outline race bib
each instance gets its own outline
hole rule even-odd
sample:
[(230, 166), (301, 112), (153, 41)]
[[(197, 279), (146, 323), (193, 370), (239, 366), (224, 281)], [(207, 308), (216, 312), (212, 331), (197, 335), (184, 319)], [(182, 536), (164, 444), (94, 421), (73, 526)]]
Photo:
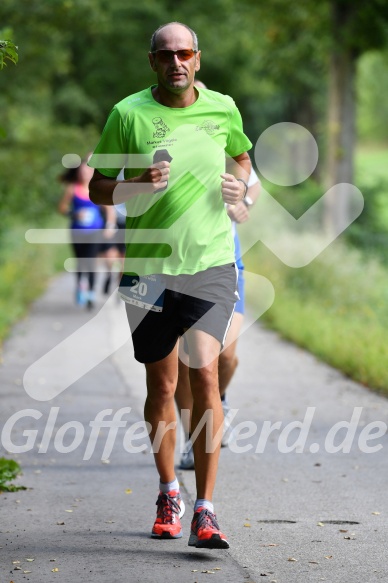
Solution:
[(125, 302), (144, 309), (160, 312), (163, 310), (164, 295), (166, 286), (163, 276), (159, 275), (131, 276), (123, 274), (118, 291), (119, 295)]

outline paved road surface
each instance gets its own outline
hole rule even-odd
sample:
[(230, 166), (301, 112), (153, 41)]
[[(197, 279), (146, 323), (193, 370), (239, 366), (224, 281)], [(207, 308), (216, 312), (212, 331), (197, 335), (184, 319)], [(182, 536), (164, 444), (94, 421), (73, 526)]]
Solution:
[[(221, 524), (230, 539), (231, 547), (229, 551), (200, 551), (186, 546), (195, 495), (193, 472), (178, 472), (187, 509), (182, 540), (157, 542), (149, 537), (154, 516), (158, 482), (147, 440), (139, 436), (144, 394), (144, 368), (134, 360), (122, 303), (113, 295), (105, 305), (101, 298), (96, 312), (88, 313), (72, 305), (73, 279), (67, 273), (54, 280), (45, 295), (33, 307), (28, 318), (16, 326), (4, 349), (0, 388), (2, 441), (1, 454), (18, 459), (24, 471), (18, 482), (28, 487), (26, 491), (0, 495), (0, 583), (24, 581), (73, 583), (77, 582), (184, 583), (215, 581), (222, 583), (266, 582), (291, 583), (327, 581), (331, 583), (370, 583), (388, 580), (387, 539), (387, 457), (388, 441), (386, 431), (388, 401), (356, 384), (302, 350), (255, 324), (242, 336), (239, 346), (240, 365), (229, 394), (232, 405), (238, 410), (235, 422), (240, 424), (240, 439), (229, 449), (222, 450), (214, 505)], [(124, 420), (115, 437), (108, 427), (91, 426), (100, 413), (108, 423), (116, 412)], [(354, 437), (342, 427), (333, 437), (338, 422), (350, 421), (354, 414)], [(334, 451), (348, 435), (349, 452)], [(289, 423), (304, 421), (305, 432), (293, 426)], [(380, 446), (379, 451), (365, 454), (365, 447)], [(25, 449), (24, 453), (6, 453), (11, 447)], [(131, 448), (147, 449), (139, 453), (125, 451)], [(382, 433), (368, 442), (374, 430)]]

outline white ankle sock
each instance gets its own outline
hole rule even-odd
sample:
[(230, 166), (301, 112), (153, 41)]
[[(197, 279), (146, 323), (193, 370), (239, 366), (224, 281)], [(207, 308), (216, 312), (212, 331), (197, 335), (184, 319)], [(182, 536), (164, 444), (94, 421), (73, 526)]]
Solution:
[(208, 500), (204, 499), (197, 499), (195, 503), (194, 510), (195, 513), (200, 507), (208, 509), (210, 512), (214, 513), (214, 507), (212, 502)]
[(179, 483), (176, 477), (175, 478), (172, 482), (164, 483), (160, 482), (159, 485), (160, 491), (163, 493), (167, 493), (172, 490), (179, 491)]

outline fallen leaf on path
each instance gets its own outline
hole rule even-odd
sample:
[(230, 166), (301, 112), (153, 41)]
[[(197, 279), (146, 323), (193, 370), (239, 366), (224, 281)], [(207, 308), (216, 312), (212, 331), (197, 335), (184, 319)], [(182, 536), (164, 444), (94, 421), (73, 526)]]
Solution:
[(26, 561), (28, 562), (32, 562), (36, 559), (32, 558), (26, 558)]
[(71, 509), (66, 509), (65, 512), (71, 513), (74, 511)]
[(251, 525), (251, 524), (248, 523), (244, 523), (244, 527), (249, 527), (250, 529)]
[(318, 526), (322, 527), (326, 525), (325, 524), (321, 522), (318, 522), (317, 525)]
[(215, 572), (213, 571), (207, 570), (203, 570), (200, 572), (207, 574), (215, 574)]
[(127, 494), (131, 494), (132, 493), (132, 489), (126, 489), (125, 492)]
[(65, 522), (63, 521), (59, 521), (55, 524), (60, 525), (65, 525)]
[(327, 556), (325, 556), (325, 559), (331, 559), (334, 557), (331, 555)]
[(12, 564), (20, 564), (20, 561), (18, 560), (14, 560), (16, 561), (12, 561)]
[(309, 561), (309, 564), (319, 564), (319, 562), (315, 561)]
[(287, 560), (290, 562), (297, 562), (298, 560), (292, 557), (289, 557)]
[(349, 531), (346, 529), (340, 529), (339, 532), (343, 533), (347, 533)]
[(13, 570), (21, 570), (21, 567), (17, 566), (13, 568), (15, 569)]
[(376, 511), (371, 513), (373, 514), (371, 515), (380, 515), (381, 513)]
[(29, 574), (33, 572), (29, 570), (25, 570), (24, 569), (23, 574)]
[(54, 568), (50, 571), (55, 572), (59, 572), (59, 568), (55, 567), (57, 568)]

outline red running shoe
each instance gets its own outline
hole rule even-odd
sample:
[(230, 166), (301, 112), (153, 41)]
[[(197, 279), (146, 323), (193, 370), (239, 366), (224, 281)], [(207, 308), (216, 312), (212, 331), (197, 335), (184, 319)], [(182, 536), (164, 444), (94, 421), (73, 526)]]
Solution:
[(182, 538), (182, 529), (180, 519), (183, 515), (185, 510), (185, 506), (180, 494), (179, 491), (168, 491), (167, 495), (160, 492), (156, 502), (157, 508), (157, 517), (153, 527), (151, 536), (154, 538)]
[(188, 545), (198, 548), (223, 549), (229, 548), (229, 544), (224, 534), (220, 530), (215, 514), (211, 512), (205, 507), (200, 507), (194, 514), (191, 526), (191, 533), (189, 539)]

